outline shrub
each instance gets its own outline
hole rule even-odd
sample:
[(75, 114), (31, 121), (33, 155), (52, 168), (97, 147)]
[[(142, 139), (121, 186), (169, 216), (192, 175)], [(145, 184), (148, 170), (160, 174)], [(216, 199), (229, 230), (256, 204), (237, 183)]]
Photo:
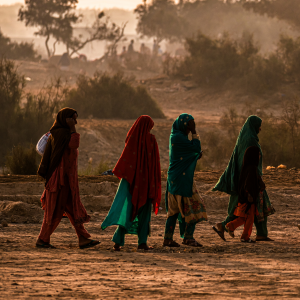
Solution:
[(0, 116), (1, 120), (0, 129), (0, 135), (2, 139), (0, 146), (0, 164), (4, 164), (5, 153), (15, 145), (28, 146), (30, 142), (35, 144), (42, 135), (48, 131), (52, 124), (56, 113), (62, 107), (65, 96), (68, 91), (59, 78), (35, 95), (29, 93), (25, 95), (24, 91), (25, 83), (23, 76), (19, 75), (13, 62), (8, 60), (2, 59), (0, 62)]
[(124, 77), (121, 73), (111, 76), (105, 73), (103, 74), (95, 73), (94, 77), (90, 78), (83, 75), (79, 76), (77, 83), (77, 87), (72, 89), (69, 93), (66, 102), (66, 106), (74, 107), (79, 113), (81, 117), (88, 117), (91, 115), (97, 118), (111, 118), (134, 119), (144, 114), (149, 115), (154, 118), (161, 118), (165, 117), (155, 101), (153, 100), (144, 87), (139, 86), (135, 88), (131, 84), (129, 79)]
[(10, 154), (7, 155), (6, 160), (6, 166), (12, 174), (25, 175), (35, 175), (37, 172), (38, 166), (37, 162), (38, 158), (38, 155), (36, 151), (35, 146), (31, 144), (28, 149), (26, 148), (21, 145), (14, 147), (13, 148)]
[(112, 164), (104, 159), (105, 158), (101, 158), (100, 162), (95, 166), (97, 167), (93, 167), (92, 162), (93, 161), (89, 161), (89, 162), (85, 169), (79, 170), (79, 175), (92, 176), (100, 175), (104, 172), (108, 170), (113, 168)]
[(11, 42), (10, 38), (4, 36), (0, 29), (0, 57), (4, 57), (8, 59), (28, 59), (34, 61), (40, 59), (40, 56), (37, 56), (37, 52), (34, 48), (34, 44), (32, 43), (23, 42), (19, 43), (15, 42)]
[(244, 33), (241, 39), (233, 40), (228, 34), (224, 34), (222, 38), (218, 39), (213, 39), (200, 33), (194, 38), (186, 38), (186, 48), (189, 54), (178, 66), (175, 59), (167, 64), (176, 67), (164, 69), (166, 73), (172, 73), (172, 75), (180, 76), (188, 74), (192, 75), (194, 81), (201, 86), (206, 86), (215, 88), (224, 86), (226, 84), (236, 88), (242, 89), (249, 93), (260, 94), (276, 90), (287, 81), (286, 75), (289, 69), (289, 74), (293, 74), (294, 78), (300, 78), (300, 73), (297, 62), (300, 56), (300, 41), (292, 43), (293, 40), (286, 41), (282, 38), (279, 44), (279, 51), (271, 54), (267, 57), (262, 57), (259, 53), (259, 48), (254, 42), (253, 35), (248, 33)]

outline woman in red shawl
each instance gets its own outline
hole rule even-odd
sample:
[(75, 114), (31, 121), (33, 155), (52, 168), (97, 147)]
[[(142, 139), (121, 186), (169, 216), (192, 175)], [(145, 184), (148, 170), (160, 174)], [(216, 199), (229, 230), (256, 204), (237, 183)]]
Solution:
[(79, 241), (79, 246), (81, 249), (91, 247), (98, 244), (100, 242), (89, 239), (90, 235), (82, 224), (89, 222), (90, 218), (80, 200), (77, 167), (78, 151), (80, 136), (76, 131), (75, 125), (77, 124), (77, 112), (70, 108), (63, 108), (57, 115), (56, 120), (50, 130), (51, 134), (48, 140), (46, 148), (38, 170), (38, 174), (46, 179), (45, 188), (41, 198), (42, 206), (45, 212), (42, 227), (36, 245), (37, 247), (48, 248), (56, 248), (50, 244), (50, 237), (57, 227), (65, 212), (76, 231)]
[(161, 198), (161, 175), (159, 153), (158, 146), (155, 137), (150, 132), (154, 125), (153, 120), (148, 116), (142, 116), (138, 118), (129, 131), (125, 143), (125, 147), (113, 171), (116, 176), (121, 179), (114, 201), (108, 214), (101, 226), (103, 230), (109, 226), (114, 225), (119, 225), (111, 241), (115, 242), (114, 249), (119, 252), (121, 246), (123, 246), (125, 241), (125, 234), (134, 234), (138, 235), (138, 249), (150, 250), (152, 247), (147, 246), (147, 238), (150, 233), (151, 205), (153, 206), (153, 210), (157, 215)]

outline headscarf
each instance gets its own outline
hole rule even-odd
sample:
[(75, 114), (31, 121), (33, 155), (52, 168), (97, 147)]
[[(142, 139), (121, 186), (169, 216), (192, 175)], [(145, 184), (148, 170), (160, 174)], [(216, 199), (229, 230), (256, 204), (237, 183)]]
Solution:
[(247, 202), (249, 204), (247, 210), (249, 209), (252, 203), (248, 202), (248, 193), (250, 194), (255, 204), (257, 199), (263, 183), (258, 173), (259, 158), (260, 150), (258, 147), (252, 146), (247, 149), (244, 156), (242, 168), (239, 183), (239, 202), (243, 204)]
[[(192, 189), (193, 183), (194, 173), (196, 166), (201, 150), (201, 145), (199, 139), (189, 140), (186, 131), (189, 120), (194, 120), (193, 116), (186, 114), (181, 114), (174, 122), (172, 128), (169, 143), (169, 159), (168, 180), (167, 191), (174, 195), (180, 195), (184, 197), (192, 197)], [(167, 198), (167, 192), (166, 195)]]
[(131, 220), (134, 220), (137, 215), (140, 208), (145, 205), (149, 198), (152, 200), (154, 211), (156, 215), (158, 212), (161, 199), (161, 175), (159, 151), (155, 136), (149, 132), (153, 128), (154, 124), (153, 120), (148, 115), (143, 115), (138, 118), (128, 132), (125, 142), (125, 147), (116, 165), (113, 170), (113, 172), (118, 178), (122, 178), (129, 182), (130, 186), (130, 193), (132, 196), (132, 200), (133, 208)]
[(258, 169), (259, 175), (262, 175), (262, 154), (261, 147), (259, 143), (258, 133), (262, 123), (262, 121), (259, 117), (252, 115), (246, 121), (241, 130), (237, 139), (236, 144), (229, 162), (227, 167), (216, 185), (213, 189), (213, 191), (221, 191), (231, 195), (233, 193), (238, 193), (238, 185), (244, 157), (245, 152), (248, 147), (254, 146), (260, 148), (261, 158), (258, 165)]
[(56, 119), (52, 126), (50, 130), (51, 134), (48, 140), (45, 151), (40, 164), (38, 171), (39, 175), (46, 179), (46, 185), (53, 173), (60, 163), (63, 156), (64, 152), (70, 141), (71, 137), (71, 132), (69, 127), (66, 121), (67, 118), (71, 118), (77, 112), (73, 109), (69, 108), (64, 108), (58, 112)]

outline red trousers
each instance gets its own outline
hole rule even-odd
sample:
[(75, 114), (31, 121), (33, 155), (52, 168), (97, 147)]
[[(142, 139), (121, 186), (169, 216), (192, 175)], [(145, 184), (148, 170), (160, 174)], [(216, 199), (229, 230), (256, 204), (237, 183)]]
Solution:
[(246, 214), (242, 217), (242, 216), (237, 217), (236, 219), (226, 224), (230, 231), (234, 231), (237, 228), (242, 225), (244, 225), (244, 229), (242, 234), (241, 239), (248, 241), (251, 235), (253, 226), (256, 209), (255, 205), (253, 203), (250, 208)]
[[(71, 193), (69, 183), (68, 185), (68, 180), (65, 180), (65, 185), (61, 189), (58, 195), (54, 212), (51, 224), (46, 223), (44, 216), (44, 218), (41, 230), (39, 235), (39, 239), (46, 243), (50, 243), (50, 237), (60, 223), (62, 218), (65, 212), (74, 228), (78, 237), (82, 236), (86, 238), (90, 238), (90, 235), (84, 227), (83, 224), (75, 225), (73, 214), (73, 206)], [(45, 213), (46, 215), (46, 210)]]

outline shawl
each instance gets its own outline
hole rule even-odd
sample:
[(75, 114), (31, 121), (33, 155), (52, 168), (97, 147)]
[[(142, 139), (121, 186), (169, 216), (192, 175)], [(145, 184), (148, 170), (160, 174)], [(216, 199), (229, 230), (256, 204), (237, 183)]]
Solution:
[[(253, 203), (255, 204), (261, 190), (264, 189), (264, 185), (258, 172), (259, 158), (260, 149), (257, 147), (249, 147), (246, 151), (244, 157), (239, 184), (239, 203), (243, 204), (246, 203), (248, 204), (247, 211)], [(248, 198), (248, 194), (250, 194), (254, 202), (251, 203)]]
[(155, 136), (149, 132), (153, 128), (154, 124), (153, 120), (148, 115), (143, 115), (138, 118), (128, 132), (125, 142), (125, 147), (116, 165), (113, 170), (113, 172), (119, 179), (124, 178), (130, 184), (130, 194), (133, 196), (131, 200), (133, 207), (131, 219), (133, 221), (137, 215), (140, 208), (145, 205), (148, 199), (152, 199), (153, 209), (156, 215), (158, 212), (161, 199), (161, 175), (159, 151)]
[(259, 148), (261, 154), (261, 158), (258, 165), (258, 170), (260, 177), (262, 174), (262, 154), (261, 147), (259, 143), (258, 133), (261, 126), (262, 121), (259, 117), (255, 116), (250, 116), (246, 121), (241, 130), (237, 139), (236, 144), (229, 162), (227, 168), (221, 176), (218, 182), (213, 189), (213, 191), (219, 191), (224, 192), (231, 195), (234, 193), (238, 193), (239, 180), (242, 168), (244, 156), (245, 152), (248, 147), (254, 146)]
[(201, 151), (201, 145), (199, 139), (194, 139), (190, 141), (186, 132), (186, 128), (189, 121), (194, 119), (191, 115), (187, 114), (181, 114), (175, 121), (173, 124), (169, 141), (169, 163), (167, 187), (167, 193), (168, 192), (174, 195), (180, 195), (184, 197), (191, 197), (193, 194), (192, 190), (193, 184), (194, 173), (196, 166), (198, 158), (199, 159)]
[(50, 130), (51, 135), (48, 140), (43, 157), (42, 157), (40, 165), (38, 169), (38, 174), (43, 177), (46, 181), (46, 186), (53, 173), (60, 163), (63, 156), (64, 152), (70, 141), (71, 137), (71, 132), (69, 127), (66, 121), (67, 118), (71, 118), (77, 112), (70, 108), (64, 108), (58, 112), (56, 119)]

